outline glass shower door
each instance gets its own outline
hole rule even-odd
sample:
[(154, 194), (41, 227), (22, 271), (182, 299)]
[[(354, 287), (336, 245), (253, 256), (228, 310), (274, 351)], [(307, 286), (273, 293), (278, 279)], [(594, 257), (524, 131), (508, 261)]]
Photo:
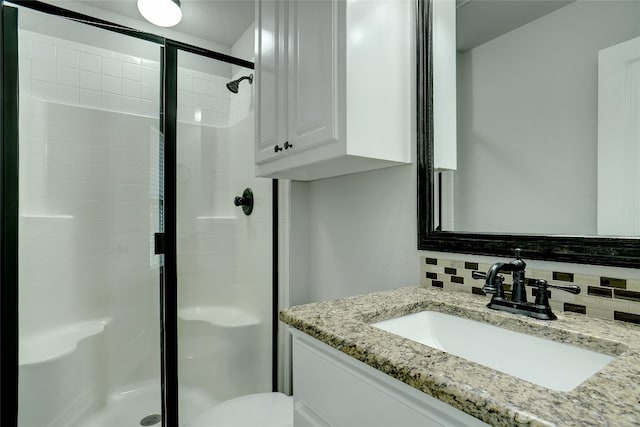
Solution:
[(161, 231), (161, 206), (163, 195), (160, 113), (161, 47), (153, 43), (58, 17), (19, 7), (19, 85), (20, 93), (19, 154), (19, 426), (24, 427), (107, 427), (131, 425), (157, 425), (161, 422), (160, 351), (160, 303), (161, 257), (154, 253), (154, 234)]
[[(254, 177), (253, 156), (254, 139), (252, 70), (179, 50), (177, 84), (177, 254), (178, 322), (178, 365), (180, 388), (180, 420), (182, 424), (217, 425), (211, 409), (221, 402), (252, 393), (271, 391), (272, 300), (272, 180)], [(248, 188), (252, 190), (254, 197), (253, 211), (248, 216), (233, 201)]]

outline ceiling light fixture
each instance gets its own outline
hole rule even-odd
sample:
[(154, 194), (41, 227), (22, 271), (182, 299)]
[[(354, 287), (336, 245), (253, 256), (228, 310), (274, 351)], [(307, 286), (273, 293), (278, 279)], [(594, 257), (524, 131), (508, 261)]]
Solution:
[(144, 18), (155, 25), (163, 27), (171, 27), (179, 23), (182, 18), (182, 12), (179, 0), (137, 0), (137, 6), (139, 11)]

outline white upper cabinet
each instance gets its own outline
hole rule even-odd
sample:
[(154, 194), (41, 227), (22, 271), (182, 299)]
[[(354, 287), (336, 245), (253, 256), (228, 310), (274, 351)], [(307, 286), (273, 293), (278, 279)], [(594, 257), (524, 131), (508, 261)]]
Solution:
[(312, 180), (411, 163), (415, 123), (412, 105), (415, 91), (415, 67), (413, 43), (414, 28), (412, 2), (405, 0), (295, 0), (287, 1), (259, 0), (257, 4), (256, 41), (256, 175), (265, 177), (301, 180)]
[(338, 88), (339, 60), (334, 48), (340, 39), (338, 17), (339, 2), (326, 1), (289, 1), (288, 74), (289, 87), (288, 106), (288, 136), (297, 151), (337, 141), (339, 137), (338, 132), (338, 118), (335, 113), (340, 109)]
[(257, 72), (255, 90), (257, 111), (256, 118), (256, 164), (272, 157), (275, 144), (282, 145), (282, 141), (286, 138), (286, 124), (285, 115), (286, 99), (281, 94), (286, 94), (285, 50), (286, 44), (286, 3), (282, 1), (257, 1), (255, 38), (256, 42), (256, 66), (261, 71)]

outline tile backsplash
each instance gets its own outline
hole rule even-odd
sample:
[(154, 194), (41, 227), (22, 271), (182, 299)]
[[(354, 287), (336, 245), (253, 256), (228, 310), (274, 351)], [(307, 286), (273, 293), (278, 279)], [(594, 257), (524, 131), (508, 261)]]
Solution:
[[(546, 280), (551, 284), (575, 284), (581, 286), (581, 293), (577, 295), (555, 289), (550, 289), (550, 305), (555, 312), (569, 311), (609, 320), (618, 320), (640, 324), (640, 280), (621, 277), (611, 277), (581, 274), (568, 271), (552, 271), (537, 269), (526, 269), (525, 276), (527, 281), (542, 279)], [(441, 258), (421, 257), (421, 286), (441, 288), (450, 291), (461, 291), (485, 296), (482, 288), (484, 281), (471, 278), (473, 271), (487, 272), (492, 264), (475, 262), (471, 257), (466, 261)], [(500, 272), (504, 275), (505, 294), (510, 295), (512, 280), (509, 272)], [(534, 301), (536, 288), (527, 286), (528, 301)]]

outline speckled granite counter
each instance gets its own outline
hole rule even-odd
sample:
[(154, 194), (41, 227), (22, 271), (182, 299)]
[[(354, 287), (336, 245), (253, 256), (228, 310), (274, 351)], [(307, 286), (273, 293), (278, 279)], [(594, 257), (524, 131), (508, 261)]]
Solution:
[[(571, 313), (557, 313), (557, 321), (543, 321), (487, 309), (488, 297), (417, 287), (408, 287), (395, 290), (293, 307), (280, 312), (282, 321), (371, 366), (492, 425), (501, 426), (525, 425), (536, 426), (640, 426), (640, 327), (619, 322), (605, 321)], [(425, 310), (431, 310), (485, 322), (508, 329), (571, 344), (616, 356), (615, 360), (591, 378), (570, 392), (560, 392), (547, 389), (418, 343), (405, 339), (369, 325), (379, 321)]]

